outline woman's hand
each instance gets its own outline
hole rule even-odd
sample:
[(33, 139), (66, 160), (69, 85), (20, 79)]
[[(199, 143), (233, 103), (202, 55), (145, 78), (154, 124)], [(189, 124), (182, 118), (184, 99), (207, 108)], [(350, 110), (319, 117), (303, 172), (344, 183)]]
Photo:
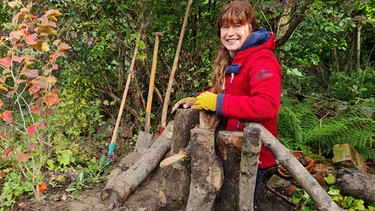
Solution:
[(178, 101), (173, 107), (171, 113), (175, 113), (173, 112), (178, 109), (181, 106), (186, 109), (187, 108), (189, 108), (193, 106), (196, 100), (196, 98), (194, 97), (186, 97), (188, 98), (184, 98)]

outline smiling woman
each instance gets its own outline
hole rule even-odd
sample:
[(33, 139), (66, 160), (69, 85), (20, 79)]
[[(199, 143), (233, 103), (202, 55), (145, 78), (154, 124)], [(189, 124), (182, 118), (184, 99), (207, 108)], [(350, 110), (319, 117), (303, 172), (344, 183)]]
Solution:
[[(201, 93), (197, 96), (194, 105), (194, 109), (211, 111), (215, 112), (216, 116), (225, 119), (225, 129), (231, 131), (243, 131), (244, 127), (240, 121), (257, 122), (261, 124), (277, 138), (277, 117), (280, 104), (281, 82), (281, 68), (273, 52), (275, 48), (275, 39), (273, 34), (265, 29), (258, 29), (258, 24), (251, 4), (244, 1), (233, 1), (224, 7), (219, 15), (218, 22), (218, 34), (221, 44), (215, 61), (215, 65), (213, 81), (213, 86), (209, 91)], [(262, 146), (260, 151), (254, 199), (254, 204), (256, 204), (256, 197), (259, 184), (266, 170), (275, 164), (275, 159), (273, 154), (269, 150)]]

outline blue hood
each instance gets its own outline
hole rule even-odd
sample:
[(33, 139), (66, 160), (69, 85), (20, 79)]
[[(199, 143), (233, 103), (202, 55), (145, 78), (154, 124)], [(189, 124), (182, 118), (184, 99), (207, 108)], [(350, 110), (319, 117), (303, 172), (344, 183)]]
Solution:
[(239, 50), (237, 51), (242, 51), (247, 49), (250, 48), (258, 46), (266, 42), (270, 39), (270, 34), (267, 30), (266, 28), (261, 28), (256, 31), (251, 33), (251, 34), (246, 40)]

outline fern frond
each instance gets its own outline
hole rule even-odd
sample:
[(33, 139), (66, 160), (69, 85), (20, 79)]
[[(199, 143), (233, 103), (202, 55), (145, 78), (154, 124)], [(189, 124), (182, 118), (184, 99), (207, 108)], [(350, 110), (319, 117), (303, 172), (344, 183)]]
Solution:
[(352, 145), (362, 155), (365, 160), (372, 159), (370, 160), (375, 160), (375, 151), (372, 147), (375, 140), (375, 120), (366, 118), (356, 117), (351, 117), (349, 118), (330, 118), (325, 121), (321, 127), (316, 127), (312, 130), (304, 137), (305, 143), (313, 147), (320, 148), (323, 154), (328, 155), (331, 153), (332, 145), (346, 143)]

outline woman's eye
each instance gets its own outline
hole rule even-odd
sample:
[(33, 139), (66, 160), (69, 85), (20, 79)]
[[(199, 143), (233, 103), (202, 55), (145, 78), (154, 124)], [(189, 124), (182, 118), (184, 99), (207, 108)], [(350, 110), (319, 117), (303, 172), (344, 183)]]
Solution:
[(226, 25), (221, 27), (224, 29), (228, 28), (230, 27)]
[(242, 27), (242, 25), (238, 24), (235, 26), (238, 28)]

